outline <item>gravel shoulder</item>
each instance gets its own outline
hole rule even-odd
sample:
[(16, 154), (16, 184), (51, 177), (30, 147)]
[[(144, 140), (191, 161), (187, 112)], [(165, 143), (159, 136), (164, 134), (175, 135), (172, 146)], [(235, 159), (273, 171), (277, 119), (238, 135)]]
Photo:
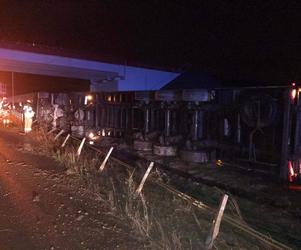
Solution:
[(22, 135), (13, 130), (0, 129), (0, 195), (1, 199), (0, 206), (0, 249), (142, 249), (143, 245), (133, 238), (130, 229), (119, 220), (114, 217), (96, 195), (86, 189), (80, 179), (75, 176), (67, 176), (62, 166), (51, 158), (36, 154), (31, 148), (33, 141), (28, 135)]

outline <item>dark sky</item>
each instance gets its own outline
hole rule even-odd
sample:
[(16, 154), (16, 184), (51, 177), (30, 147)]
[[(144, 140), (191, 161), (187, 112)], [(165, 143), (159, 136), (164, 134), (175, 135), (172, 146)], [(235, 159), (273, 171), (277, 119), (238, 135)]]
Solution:
[(97, 57), (130, 64), (147, 65), (162, 68), (188, 70), (199, 70), (212, 73), (223, 79), (268, 81), (273, 82), (284, 82), (301, 79), (301, 1), (294, 0), (288, 1), (267, 0), (257, 1), (203, 1), (199, 0), (191, 1), (176, 0), (130, 1), (118, 1), (114, 0), (98, 1), (89, 0), (83, 1), (70, 0), (12, 1), (1, 0), (0, 17), (0, 40), (6, 42), (34, 43), (38, 46), (47, 46), (54, 47), (64, 50), (72, 50)]

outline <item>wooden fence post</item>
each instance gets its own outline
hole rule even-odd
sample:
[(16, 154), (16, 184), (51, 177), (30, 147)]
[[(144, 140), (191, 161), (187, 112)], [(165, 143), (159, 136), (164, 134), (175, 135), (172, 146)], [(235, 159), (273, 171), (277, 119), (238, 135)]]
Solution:
[(56, 128), (55, 127), (51, 129), (47, 134), (51, 134), (52, 133), (56, 130), (58, 129)]
[(65, 147), (66, 143), (70, 137), (70, 134), (68, 134), (65, 139), (61, 146), (62, 148)]
[(136, 193), (138, 196), (141, 192), (144, 184), (154, 165), (154, 162), (151, 162), (148, 167), (147, 171), (146, 171), (140, 184), (136, 191)]
[(55, 136), (54, 140), (57, 140), (59, 136), (63, 134), (64, 132), (64, 130), (62, 130)]
[(112, 147), (111, 147), (106, 156), (100, 167), (99, 166), (99, 171), (102, 172), (111, 154), (114, 148)]
[(228, 195), (226, 194), (224, 194), (222, 201), (219, 208), (218, 213), (217, 213), (214, 221), (213, 222), (212, 227), (208, 236), (205, 244), (207, 249), (212, 249), (214, 241), (216, 238), (219, 232), (221, 221), (222, 218), (224, 213), (225, 207), (227, 203), (228, 199)]
[(76, 155), (79, 157), (81, 153), (83, 146), (85, 142), (86, 138), (84, 137), (81, 142), (78, 148)]

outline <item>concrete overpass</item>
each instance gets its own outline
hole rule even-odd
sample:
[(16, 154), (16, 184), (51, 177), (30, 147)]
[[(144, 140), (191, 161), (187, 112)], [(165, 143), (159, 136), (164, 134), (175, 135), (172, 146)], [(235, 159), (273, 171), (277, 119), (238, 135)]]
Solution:
[(0, 70), (4, 71), (42, 75), (69, 78), (88, 80), (91, 82), (90, 87), (92, 91), (99, 91), (103, 90), (114, 91), (143, 90), (154, 90), (160, 88), (178, 76), (179, 73), (144, 68), (108, 63), (92, 60), (82, 59), (74, 57), (64, 56), (57, 54), (42, 53), (39, 51), (34, 51), (34, 47), (31, 51), (26, 51), (19, 49), (15, 49), (0, 47)]

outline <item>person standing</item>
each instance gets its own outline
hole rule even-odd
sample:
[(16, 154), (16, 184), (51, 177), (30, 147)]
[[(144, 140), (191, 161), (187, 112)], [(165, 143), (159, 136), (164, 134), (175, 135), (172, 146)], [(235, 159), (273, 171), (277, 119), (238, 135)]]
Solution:
[(26, 105), (25, 107), (24, 105), (24, 132), (27, 133), (31, 132), (32, 130), (32, 120), (34, 116), (35, 112), (32, 109), (32, 107)]

